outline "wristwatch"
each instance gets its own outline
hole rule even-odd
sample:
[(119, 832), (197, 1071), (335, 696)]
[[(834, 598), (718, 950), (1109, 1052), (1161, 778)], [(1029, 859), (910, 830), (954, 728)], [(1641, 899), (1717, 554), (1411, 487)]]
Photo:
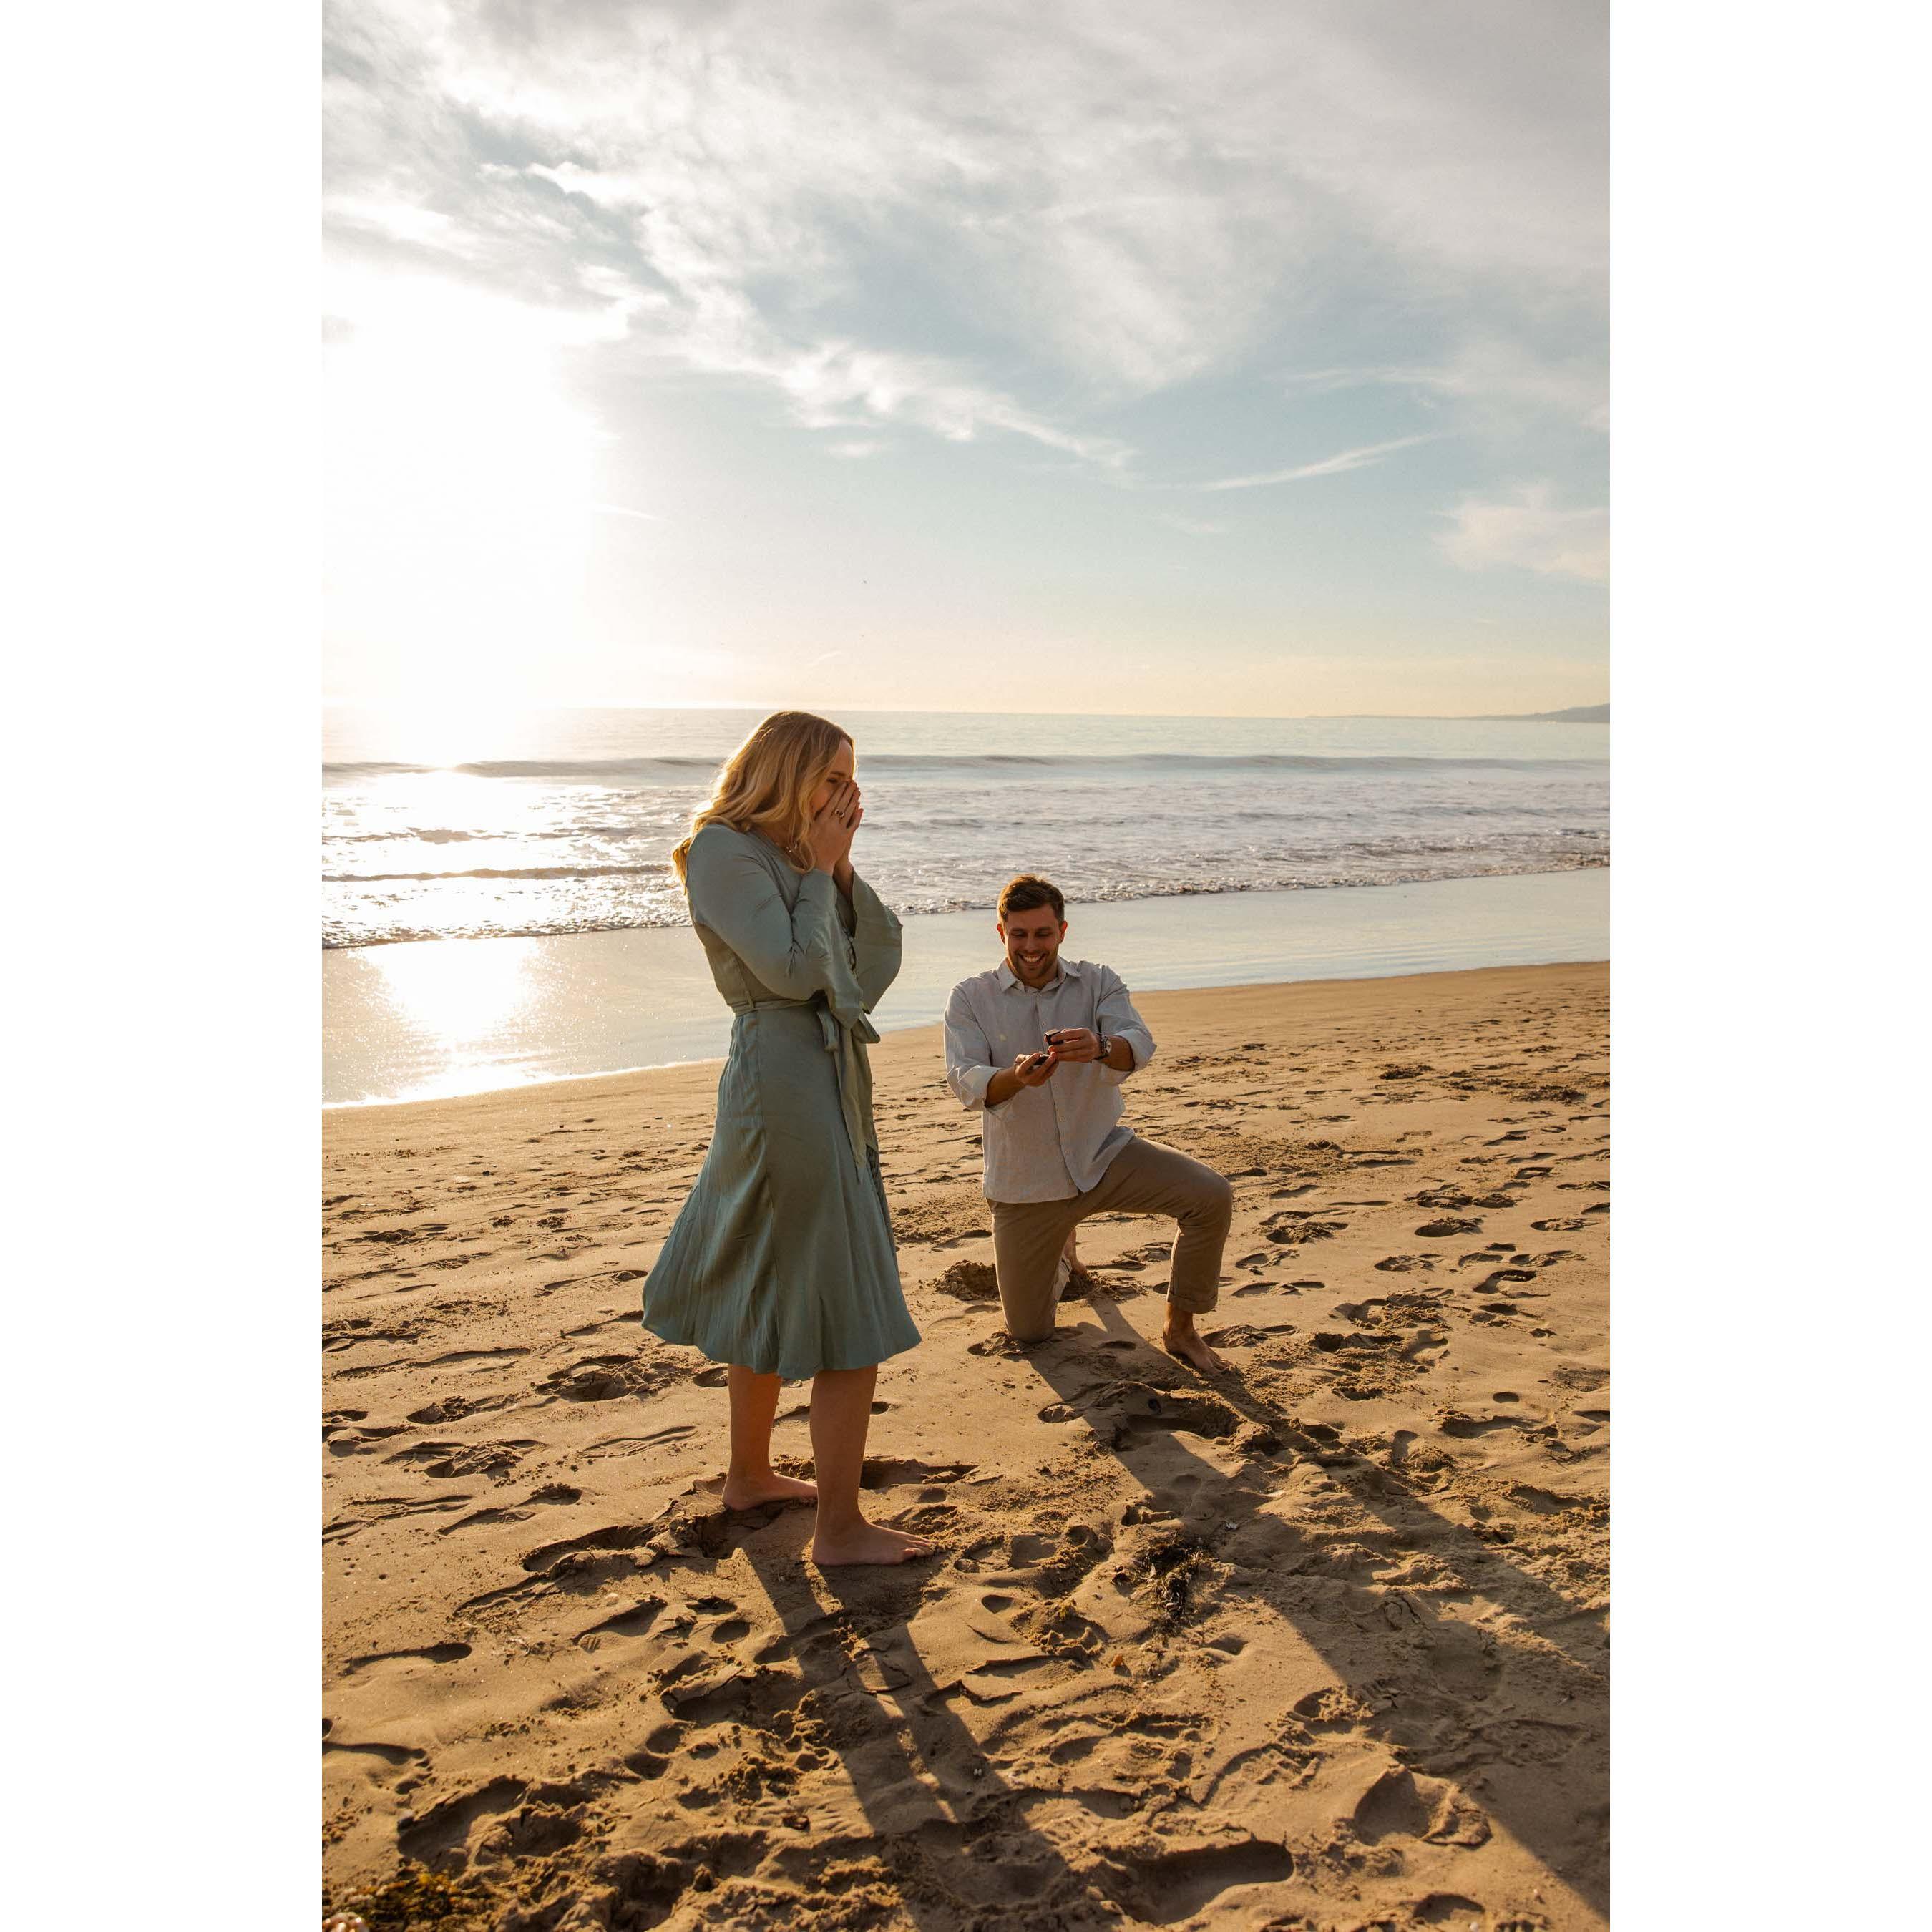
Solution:
[(1100, 1063), (1105, 1064), (1109, 1058), (1112, 1041), (1103, 1034), (1096, 1034), (1099, 1048), (1097, 1058)]

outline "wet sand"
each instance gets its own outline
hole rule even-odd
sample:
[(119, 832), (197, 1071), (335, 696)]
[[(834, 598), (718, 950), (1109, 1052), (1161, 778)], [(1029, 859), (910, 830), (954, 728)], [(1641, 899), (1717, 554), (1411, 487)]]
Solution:
[[(874, 1514), (934, 1536), (942, 1555), (901, 1570), (821, 1573), (802, 1561), (808, 1511), (723, 1512), (724, 1372), (640, 1332), (638, 1294), (707, 1142), (715, 1064), (326, 1115), (325, 1870), (334, 1903), (374, 1894), (373, 1920), (413, 1892), (457, 1908), (445, 1924), (529, 1932), (654, 1927), (1099, 1928), (1595, 1927), (1606, 1922), (1607, 969), (1568, 965), (1144, 995), (1160, 1055), (1126, 1087), (1131, 1121), (1232, 1176), (1238, 1202), (1219, 1309), (1202, 1324), (1232, 1372), (1202, 1376), (1158, 1351), (1168, 1230), (1148, 1220), (1086, 1224), (1096, 1292), (1065, 1306), (1054, 1341), (1022, 1351), (1000, 1333), (974, 1124), (944, 1089), (936, 1028), (891, 1034), (874, 1052), (880, 1137), (909, 1300), (926, 1343), (881, 1370), (866, 1478)], [(809, 1473), (803, 1384), (780, 1402), (780, 1466)]]

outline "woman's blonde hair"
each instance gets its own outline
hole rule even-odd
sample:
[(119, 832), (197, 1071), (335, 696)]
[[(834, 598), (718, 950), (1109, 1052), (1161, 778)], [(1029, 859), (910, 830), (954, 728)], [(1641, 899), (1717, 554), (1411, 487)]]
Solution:
[(850, 734), (830, 721), (801, 711), (781, 711), (765, 718), (720, 767), (710, 797), (693, 815), (687, 836), (674, 850), (670, 859), (681, 881), (685, 878), (688, 854), (694, 837), (707, 824), (720, 820), (742, 832), (758, 832), (772, 841), (801, 872), (812, 868), (810, 798), (850, 737)]

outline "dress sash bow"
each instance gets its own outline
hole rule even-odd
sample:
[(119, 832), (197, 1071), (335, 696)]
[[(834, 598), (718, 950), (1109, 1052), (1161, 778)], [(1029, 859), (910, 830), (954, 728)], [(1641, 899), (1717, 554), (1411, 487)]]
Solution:
[(866, 1124), (868, 1079), (864, 1055), (866, 1046), (878, 1042), (880, 1036), (862, 1008), (852, 1007), (848, 1017), (821, 993), (806, 1000), (767, 999), (733, 1007), (734, 1011), (754, 1012), (776, 1010), (807, 1010), (818, 1013), (826, 1051), (832, 1054), (842, 1114), (855, 1163), (862, 1175), (868, 1172)]

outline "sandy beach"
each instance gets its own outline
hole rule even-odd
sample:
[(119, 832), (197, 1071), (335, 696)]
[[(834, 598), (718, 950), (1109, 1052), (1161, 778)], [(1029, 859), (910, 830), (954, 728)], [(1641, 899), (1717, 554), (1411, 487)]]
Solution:
[[(1168, 1230), (1146, 1220), (1088, 1222), (1082, 1240), (1097, 1288), (1066, 1306), (1054, 1342), (1022, 1351), (1000, 1334), (975, 1124), (944, 1089), (936, 1027), (890, 1034), (873, 1052), (880, 1136), (909, 1302), (925, 1344), (881, 1369), (866, 1474), (874, 1515), (937, 1538), (941, 1556), (901, 1570), (820, 1572), (802, 1562), (808, 1511), (723, 1512), (724, 1370), (641, 1333), (638, 1293), (707, 1144), (716, 1063), (326, 1115), (324, 1866), (329, 1896), (382, 1927), (428, 1922), (511, 1932), (698, 1928), (1062, 1928), (1185, 1924), (1306, 1932), (1420, 1926), (1578, 1929), (1607, 1923), (1608, 970), (1589, 964), (1142, 995), (1160, 1054), (1126, 1088), (1130, 1123), (1230, 1175), (1238, 1202), (1218, 1310), (1202, 1324), (1232, 1370), (1203, 1377), (1158, 1352)], [(780, 1466), (809, 1473), (803, 1384), (780, 1403)]]

